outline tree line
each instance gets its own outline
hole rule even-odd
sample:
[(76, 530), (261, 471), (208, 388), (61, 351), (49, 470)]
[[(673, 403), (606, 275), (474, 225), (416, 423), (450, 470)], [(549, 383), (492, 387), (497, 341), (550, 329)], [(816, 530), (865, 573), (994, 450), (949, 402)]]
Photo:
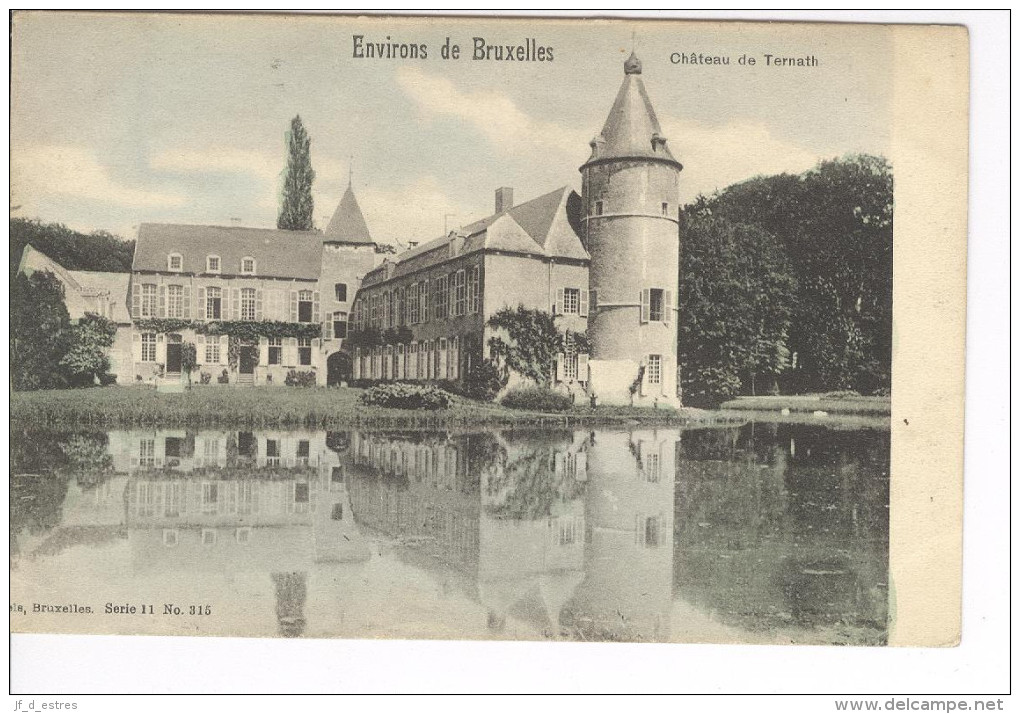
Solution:
[(850, 155), (825, 162), (800, 175), (783, 174), (749, 179), (708, 197), (700, 196), (682, 212), (680, 277), (679, 358), (684, 399), (688, 404), (711, 403), (737, 394), (853, 390), (863, 394), (888, 393), (891, 383), (893, 256), (893, 181), (891, 165), (882, 156)]

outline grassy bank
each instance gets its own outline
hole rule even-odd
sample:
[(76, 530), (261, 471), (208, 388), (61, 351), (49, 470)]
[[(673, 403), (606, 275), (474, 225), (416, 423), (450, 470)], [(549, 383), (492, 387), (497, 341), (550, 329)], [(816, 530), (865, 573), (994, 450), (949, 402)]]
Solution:
[(891, 412), (891, 397), (855, 396), (837, 396), (821, 394), (772, 396), (739, 397), (724, 403), (719, 407), (724, 410), (743, 410), (765, 412), (779, 412), (786, 408), (791, 412), (809, 412), (822, 411), (832, 414), (848, 414), (889, 416)]
[(498, 405), (457, 398), (449, 409), (435, 411), (413, 411), (364, 406), (358, 402), (359, 389), (339, 388), (309, 388), (204, 386), (180, 393), (159, 393), (149, 387), (111, 386), (103, 388), (25, 392), (13, 393), (11, 400), (11, 420), (23, 425), (109, 427), (142, 426), (240, 426), (262, 428), (293, 427), (320, 428), (366, 427), (381, 428), (460, 428), (491, 425), (532, 426), (610, 425), (640, 423), (676, 425), (739, 422), (743, 418), (695, 410), (642, 409), (627, 407), (600, 407), (594, 412), (580, 407), (564, 413), (545, 413), (506, 409)]

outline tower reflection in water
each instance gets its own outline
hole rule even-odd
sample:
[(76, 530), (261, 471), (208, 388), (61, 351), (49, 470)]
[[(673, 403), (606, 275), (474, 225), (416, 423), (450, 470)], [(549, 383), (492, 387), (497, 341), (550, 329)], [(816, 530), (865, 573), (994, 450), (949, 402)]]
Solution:
[[(72, 548), (83, 558), (102, 558), (101, 543), (127, 540), (132, 578), (154, 575), (181, 583), (177, 597), (189, 597), (189, 583), (239, 582), (274, 601), (277, 635), (340, 636), (408, 632), (408, 621), (433, 607), (414, 598), (445, 599), (458, 631), (442, 631), (442, 636), (537, 637), (586, 640), (685, 641), (717, 638), (704, 625), (719, 626), (733, 640), (782, 631), (778, 641), (823, 641), (874, 645), (885, 641), (888, 548), (888, 431), (839, 431), (817, 427), (751, 424), (741, 428), (478, 432), (326, 432), (132, 431), (101, 435), (102, 467), (63, 465), (73, 474), (52, 515), (30, 514), (41, 525), (12, 539), (12, 568), (23, 558), (47, 558)], [(360, 630), (343, 613), (357, 610)], [(57, 444), (82, 436), (50, 435)], [(25, 519), (12, 506), (12, 525)]]

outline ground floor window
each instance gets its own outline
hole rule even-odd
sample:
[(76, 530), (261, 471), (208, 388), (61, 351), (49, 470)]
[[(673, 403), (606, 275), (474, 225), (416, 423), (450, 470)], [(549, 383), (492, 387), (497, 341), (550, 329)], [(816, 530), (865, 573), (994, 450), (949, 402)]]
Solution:
[(312, 361), (311, 338), (298, 338), (298, 348), (299, 364), (303, 366), (307, 366), (311, 365)]
[(156, 362), (156, 333), (143, 333), (141, 336), (141, 362)]
[(654, 385), (660, 385), (662, 382), (662, 359), (661, 355), (653, 354), (648, 356), (647, 363), (647, 379), (649, 384)]
[(212, 340), (207, 340), (205, 348), (205, 363), (220, 363), (220, 343), (218, 339), (214, 339)]
[(268, 365), (282, 365), (282, 338), (277, 337), (275, 338), (268, 338)]

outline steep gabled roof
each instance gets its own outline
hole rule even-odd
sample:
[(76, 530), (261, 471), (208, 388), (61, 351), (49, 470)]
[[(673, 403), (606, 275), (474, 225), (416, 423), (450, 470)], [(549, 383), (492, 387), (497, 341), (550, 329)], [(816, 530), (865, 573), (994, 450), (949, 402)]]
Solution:
[(202, 274), (206, 272), (206, 259), (210, 254), (221, 257), (221, 275), (240, 275), (242, 257), (253, 257), (256, 261), (256, 274), (265, 277), (293, 278), (312, 280), (318, 279), (321, 269), (323, 234), (317, 231), (290, 231), (254, 228), (199, 225), (143, 223), (139, 228), (132, 269), (136, 271), (166, 272), (168, 268), (168, 255), (175, 253), (182, 255), (182, 273)]
[[(464, 242), (458, 254), (465, 254), (481, 250), (499, 250), (516, 253), (526, 253), (557, 258), (588, 260), (590, 256), (582, 245), (578, 234), (580, 198), (570, 187), (562, 187), (504, 211), (465, 225), (455, 232)], [(396, 264), (395, 274), (400, 275), (424, 266), (423, 261), (432, 264), (441, 262), (450, 257), (451, 236), (441, 236), (399, 254), (393, 259)], [(370, 275), (381, 281), (377, 267)]]
[(373, 243), (365, 220), (351, 186), (348, 186), (325, 231), (325, 237), (328, 241), (352, 244), (369, 244)]
[(629, 158), (652, 159), (680, 165), (668, 148), (658, 120), (642, 81), (640, 60), (633, 53), (624, 65), (625, 77), (601, 132), (591, 143), (592, 153), (585, 165), (607, 160)]

